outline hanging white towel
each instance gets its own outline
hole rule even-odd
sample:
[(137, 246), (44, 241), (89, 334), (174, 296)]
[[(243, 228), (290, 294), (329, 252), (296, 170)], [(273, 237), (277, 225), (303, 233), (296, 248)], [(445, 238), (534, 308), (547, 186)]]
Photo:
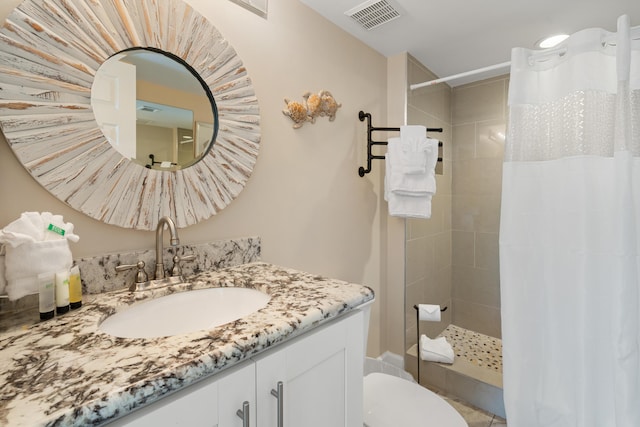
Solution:
[(427, 154), (425, 149), (426, 133), (426, 127), (419, 125), (413, 125), (409, 126), (400, 126), (400, 135), (401, 143), (398, 147), (399, 149), (397, 154), (400, 155), (401, 166), (400, 171), (405, 174), (423, 174), (427, 172)]
[(385, 179), (385, 199), (388, 203), (390, 215), (400, 217), (431, 218), (431, 200), (436, 191), (435, 170), (438, 154), (438, 141), (426, 137), (426, 128), (422, 126), (402, 126), (400, 138), (389, 138), (385, 161), (386, 168)]
[[(392, 169), (389, 175), (389, 190), (402, 195), (411, 195), (415, 196), (432, 195), (436, 194), (435, 167), (437, 163), (438, 153), (438, 141), (431, 138), (424, 137), (419, 140), (414, 140), (409, 144), (405, 144), (405, 141), (401, 139), (399, 144), (395, 138), (389, 141), (388, 155), (392, 163)], [(416, 172), (418, 169), (416, 159), (420, 160), (422, 172)], [(413, 164), (408, 160), (413, 159)]]
[(452, 346), (447, 341), (445, 337), (439, 337), (435, 339), (432, 339), (423, 334), (421, 335), (419, 344), (420, 350), (420, 359), (427, 361), (432, 361), (442, 363), (452, 364), (454, 361), (454, 352)]
[(431, 217), (431, 196), (408, 196), (391, 193), (387, 199), (389, 210), (389, 215), (397, 217), (427, 219)]
[[(385, 186), (384, 195), (385, 199), (388, 203), (389, 214), (392, 216), (411, 218), (419, 218), (423, 219), (431, 217), (431, 202), (432, 194), (416, 195), (399, 194), (389, 190), (388, 185), (389, 180), (385, 175)], [(389, 160), (385, 159), (387, 171), (390, 169)]]

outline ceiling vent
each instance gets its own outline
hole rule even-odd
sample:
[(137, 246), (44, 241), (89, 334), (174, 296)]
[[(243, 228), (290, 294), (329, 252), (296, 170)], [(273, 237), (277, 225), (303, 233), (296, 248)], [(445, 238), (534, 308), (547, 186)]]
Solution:
[(400, 17), (400, 13), (385, 0), (369, 0), (344, 13), (349, 16), (362, 26), (364, 29), (370, 30)]

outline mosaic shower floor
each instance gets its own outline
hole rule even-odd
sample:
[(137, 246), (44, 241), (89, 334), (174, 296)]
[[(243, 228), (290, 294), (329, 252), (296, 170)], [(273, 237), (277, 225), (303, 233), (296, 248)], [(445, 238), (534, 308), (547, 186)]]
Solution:
[(502, 371), (502, 345), (500, 339), (462, 328), (451, 324), (439, 336), (444, 336), (453, 347), (456, 358), (460, 358), (465, 360), (473, 365), (501, 373)]
[[(466, 402), (496, 416), (490, 420), (496, 422), (495, 426), (503, 426), (505, 411), (503, 399), (502, 364), (502, 345), (500, 339), (469, 330), (454, 325), (450, 325), (438, 336), (446, 338), (453, 348), (455, 356), (453, 364), (427, 362), (421, 361), (420, 383), (425, 386), (449, 396), (459, 399), (460, 403)], [(417, 357), (417, 347), (415, 344), (406, 352), (409, 357)], [(480, 426), (484, 427), (493, 424), (483, 424), (487, 416), (483, 416), (479, 424), (469, 422), (470, 427)]]

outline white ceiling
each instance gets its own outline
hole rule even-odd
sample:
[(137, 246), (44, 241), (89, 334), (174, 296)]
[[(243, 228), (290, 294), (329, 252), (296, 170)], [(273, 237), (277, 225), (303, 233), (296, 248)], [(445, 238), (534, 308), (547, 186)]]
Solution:
[[(386, 1), (401, 13), (401, 17), (367, 31), (344, 13), (366, 1), (364, 0), (300, 0), (338, 26), (387, 57), (407, 51), (439, 77), (445, 77), (464, 72), (509, 61), (512, 47), (534, 48), (534, 43), (545, 36), (560, 33), (570, 34), (586, 28), (598, 27), (615, 32), (617, 18), (624, 14), (629, 15), (632, 26), (640, 26), (640, 0), (399, 0)], [(508, 68), (448, 82), (452, 86), (509, 72)]]

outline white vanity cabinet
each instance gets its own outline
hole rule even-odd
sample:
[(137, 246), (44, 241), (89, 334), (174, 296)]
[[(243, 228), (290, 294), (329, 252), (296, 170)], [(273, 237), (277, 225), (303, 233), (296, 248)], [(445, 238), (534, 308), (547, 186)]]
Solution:
[(276, 351), (263, 354), (254, 358), (256, 365), (256, 374), (258, 421), (258, 427), (350, 427), (363, 425), (362, 410), (363, 406), (362, 397), (364, 351), (362, 312), (357, 311), (341, 320), (315, 330), (279, 347)]
[(236, 412), (243, 408), (243, 403), (248, 401), (249, 411), (249, 426), (256, 426), (255, 399), (255, 364), (249, 360), (239, 365), (207, 378), (185, 389), (181, 390), (110, 423), (109, 427), (129, 426), (134, 427), (167, 427), (171, 426), (180, 427), (220, 427), (224, 426), (243, 427), (243, 422)]
[[(364, 327), (363, 312), (356, 310), (342, 317), (264, 352), (234, 367), (228, 369), (113, 422), (108, 426), (139, 426), (276, 427), (345, 427), (362, 426), (362, 399), (364, 348)], [(245, 425), (236, 412), (242, 408), (244, 401), (249, 403), (249, 423)]]

